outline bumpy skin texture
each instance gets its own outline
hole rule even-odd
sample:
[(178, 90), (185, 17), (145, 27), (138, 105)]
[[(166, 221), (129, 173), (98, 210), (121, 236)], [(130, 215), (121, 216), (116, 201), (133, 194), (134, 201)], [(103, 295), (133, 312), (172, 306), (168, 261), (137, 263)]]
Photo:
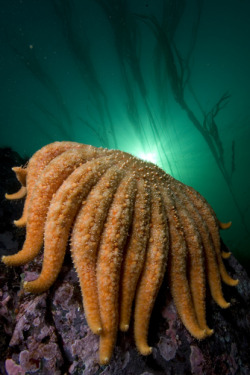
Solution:
[(18, 226), (26, 225), (26, 239), (22, 249), (17, 254), (3, 257), (2, 261), (7, 265), (21, 265), (33, 260), (39, 252), (44, 241), (44, 253), (43, 264), (40, 276), (34, 281), (24, 282), (24, 290), (34, 293), (40, 293), (48, 289), (55, 281), (62, 266), (69, 237), (72, 256), (79, 279), (82, 292), (84, 309), (89, 326), (94, 333), (100, 335), (100, 363), (106, 364), (110, 361), (115, 344), (118, 327), (123, 331), (128, 331), (131, 318), (133, 301), (135, 301), (134, 316), (134, 329), (136, 346), (141, 354), (148, 355), (152, 351), (147, 342), (147, 337), (150, 318), (156, 297), (165, 274), (167, 274), (172, 296), (181, 320), (190, 333), (197, 339), (203, 339), (214, 332), (206, 324), (205, 307), (206, 284), (208, 284), (213, 298), (223, 309), (229, 306), (222, 294), (221, 280), (230, 285), (237, 285), (238, 281), (231, 278), (226, 272), (222, 258), (229, 257), (228, 253), (221, 253), (219, 228), (227, 228), (229, 224), (219, 223), (212, 209), (202, 196), (193, 189), (176, 180), (154, 165), (136, 158), (129, 154), (119, 151), (103, 149), (72, 142), (55, 142), (44, 147), (31, 158), (26, 168), (13, 168), (22, 186), (20, 191), (12, 195), (6, 195), (6, 199), (18, 199), (28, 192), (22, 217), (14, 223)]

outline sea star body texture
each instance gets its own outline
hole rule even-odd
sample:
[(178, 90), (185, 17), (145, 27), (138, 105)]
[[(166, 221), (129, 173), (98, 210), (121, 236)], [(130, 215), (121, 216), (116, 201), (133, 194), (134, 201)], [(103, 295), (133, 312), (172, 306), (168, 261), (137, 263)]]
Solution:
[(25, 291), (40, 293), (48, 289), (55, 281), (62, 266), (69, 237), (72, 256), (79, 279), (87, 321), (92, 331), (100, 336), (100, 363), (105, 364), (109, 362), (114, 348), (118, 329), (126, 332), (129, 327), (134, 303), (134, 333), (136, 345), (141, 354), (148, 355), (152, 350), (147, 341), (148, 328), (154, 303), (165, 274), (167, 274), (170, 290), (180, 317), (188, 331), (197, 339), (202, 339), (212, 334), (213, 330), (207, 326), (205, 308), (206, 285), (208, 285), (212, 296), (219, 306), (225, 308), (229, 306), (222, 294), (221, 280), (232, 286), (238, 284), (226, 272), (222, 259), (230, 255), (221, 252), (219, 230), (229, 226), (218, 221), (213, 210), (199, 193), (178, 181), (153, 164), (143, 161), (124, 152), (93, 147), (72, 142), (55, 142), (44, 147), (33, 155), (26, 168), (15, 167), (14, 170), (22, 186), (19, 192), (5, 197), (9, 199), (18, 199), (27, 194), (22, 217), (14, 223), (18, 226), (26, 226), (26, 238), (22, 250), (16, 254), (2, 257), (3, 262), (8, 265), (20, 265), (32, 261), (39, 252), (44, 242), (44, 253), (42, 269), (38, 279), (23, 283)]

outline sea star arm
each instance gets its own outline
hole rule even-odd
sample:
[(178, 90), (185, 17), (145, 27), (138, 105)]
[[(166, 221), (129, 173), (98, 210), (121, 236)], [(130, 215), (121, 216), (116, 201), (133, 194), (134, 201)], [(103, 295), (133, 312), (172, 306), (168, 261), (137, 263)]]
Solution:
[(232, 222), (231, 221), (226, 223), (225, 223), (219, 221), (219, 228), (224, 230), (230, 228), (232, 224)]
[(26, 186), (27, 170), (27, 168), (19, 167), (14, 167), (11, 169), (15, 172), (17, 180), (19, 181), (22, 186)]
[(10, 194), (5, 193), (5, 198), (9, 200), (14, 200), (24, 198), (27, 192), (26, 183), (27, 170), (26, 168), (18, 167), (14, 167), (11, 169), (15, 172), (17, 180), (21, 183), (21, 187), (16, 193)]
[(189, 285), (186, 274), (186, 248), (185, 243), (181, 234), (170, 222), (170, 235), (173, 242), (171, 242), (171, 249), (170, 262), (171, 266), (169, 274), (171, 294), (172, 294), (177, 310), (180, 316), (183, 323), (191, 334), (198, 339), (202, 339), (206, 337), (206, 330), (201, 328), (198, 323), (191, 296)]
[(142, 179), (137, 181), (137, 188), (131, 233), (129, 237), (129, 241), (127, 245), (124, 259), (122, 269), (120, 300), (120, 330), (124, 332), (128, 330), (130, 321), (132, 306), (139, 277), (143, 268), (145, 257), (146, 247), (149, 235), (150, 204), (150, 187), (146, 180)]
[(220, 307), (225, 308), (229, 306), (229, 303), (225, 301), (222, 291), (221, 280), (219, 269), (214, 248), (214, 245), (205, 220), (201, 217), (200, 213), (188, 194), (186, 194), (186, 191), (182, 184), (179, 183), (174, 186), (172, 183), (172, 188), (175, 193), (180, 198), (189, 214), (193, 219), (199, 233), (201, 237), (202, 243), (202, 248), (204, 252), (204, 256), (206, 265), (206, 272), (207, 278), (211, 293), (213, 298)]
[[(232, 223), (231, 221), (226, 223), (220, 222), (219, 220), (218, 225), (219, 223), (219, 229), (225, 230), (231, 227)], [(231, 252), (227, 251), (223, 251), (225, 250), (221, 251), (221, 255), (223, 259), (227, 259), (231, 256)]]
[(188, 276), (190, 287), (191, 294), (197, 319), (199, 325), (202, 330), (205, 329), (207, 334), (210, 335), (214, 332), (207, 326), (206, 319), (206, 313), (205, 304), (206, 290), (205, 267), (205, 263), (202, 245), (202, 240), (195, 221), (194, 221), (190, 212), (186, 210), (184, 201), (179, 199), (175, 198), (176, 207), (178, 211), (178, 215), (181, 225), (183, 229), (188, 252), (188, 261), (189, 265), (188, 270)]
[(45, 228), (45, 239), (43, 264), (41, 273), (36, 280), (24, 283), (24, 287), (27, 291), (35, 293), (40, 293), (48, 289), (55, 281), (61, 268), (64, 257), (70, 230), (72, 224), (78, 209), (82, 202), (89, 192), (91, 188), (110, 165), (111, 162), (109, 157), (100, 158), (99, 163), (95, 160), (88, 162), (78, 168), (65, 180), (52, 199), (48, 213)]
[(73, 261), (79, 278), (83, 299), (84, 310), (88, 324), (93, 333), (100, 334), (102, 329), (100, 314), (100, 310), (97, 295), (96, 267), (97, 251), (103, 227), (105, 221), (113, 198), (119, 182), (124, 174), (117, 166), (113, 166), (108, 170), (93, 189), (84, 203), (78, 214), (72, 231), (71, 240), (71, 249)]
[(98, 296), (100, 308), (102, 331), (100, 337), (100, 347), (99, 351), (100, 363), (104, 364), (108, 363), (111, 357), (113, 350), (115, 344), (118, 326), (118, 299), (120, 276), (120, 272), (124, 248), (127, 237), (130, 224), (132, 220), (132, 215), (135, 193), (135, 182), (132, 176), (126, 176), (120, 184), (117, 190), (109, 212), (100, 244), (97, 261), (97, 276)]
[(220, 272), (223, 281), (227, 284), (231, 286), (235, 286), (238, 284), (238, 280), (232, 279), (228, 274), (223, 263), (221, 254), (220, 249), (220, 238), (219, 231), (218, 222), (213, 210), (203, 197), (197, 192), (193, 188), (184, 186), (187, 193), (193, 201), (196, 206), (204, 220), (205, 220), (211, 235), (214, 245), (215, 251)]
[(6, 199), (11, 200), (16, 200), (21, 199), (25, 197), (27, 193), (27, 188), (25, 186), (21, 186), (21, 187), (16, 193), (10, 194), (6, 193), (5, 196)]
[[(219, 228), (223, 230), (225, 230), (231, 227), (232, 223), (231, 221), (226, 223), (220, 222), (219, 220), (218, 225), (219, 223)], [(231, 256), (231, 252), (227, 251), (223, 251), (225, 250), (221, 251), (221, 255), (223, 259), (227, 259)]]
[(14, 224), (18, 227), (22, 227), (26, 225), (27, 219), (27, 215), (28, 209), (30, 205), (30, 200), (32, 196), (34, 187), (35, 187), (38, 178), (45, 167), (49, 164), (51, 160), (65, 151), (71, 148), (77, 147), (81, 147), (83, 145), (72, 142), (55, 142), (45, 146), (36, 152), (29, 161), (27, 168), (27, 178), (26, 182), (27, 186), (27, 194), (22, 215), (20, 219), (14, 221)]
[(223, 251), (222, 250), (221, 255), (223, 259), (227, 259), (231, 256), (231, 252), (225, 251)]
[(135, 300), (134, 327), (134, 332), (136, 345), (139, 351), (143, 355), (147, 355), (151, 353), (152, 349), (147, 342), (148, 329), (150, 318), (156, 297), (162, 282), (166, 267), (167, 261), (169, 240), (168, 235), (167, 222), (163, 206), (161, 197), (158, 191), (153, 186), (152, 193), (152, 204), (151, 213), (150, 234), (146, 254), (146, 258), (144, 266), (138, 287)]
[(30, 206), (28, 209), (27, 219), (26, 238), (22, 250), (13, 255), (3, 257), (2, 260), (6, 264), (15, 266), (25, 264), (34, 259), (42, 247), (45, 222), (48, 209), (51, 199), (65, 179), (72, 173), (74, 169), (87, 160), (92, 158), (93, 154), (92, 150), (80, 148), (82, 149), (70, 149), (62, 153), (49, 162), (49, 163), (42, 171), (39, 179), (37, 180), (36, 187), (33, 192), (32, 198), (30, 200)]
[(189, 284), (187, 277), (187, 270), (186, 266), (187, 258), (187, 249), (184, 234), (181, 228), (174, 200), (170, 193), (167, 189), (163, 189), (162, 193), (165, 205), (168, 209), (167, 213), (169, 222), (170, 240), (169, 262), (170, 266), (168, 269), (169, 280), (171, 293), (175, 303), (178, 312), (183, 323), (191, 334), (198, 339), (202, 339), (206, 337), (206, 330), (199, 327), (192, 299)]

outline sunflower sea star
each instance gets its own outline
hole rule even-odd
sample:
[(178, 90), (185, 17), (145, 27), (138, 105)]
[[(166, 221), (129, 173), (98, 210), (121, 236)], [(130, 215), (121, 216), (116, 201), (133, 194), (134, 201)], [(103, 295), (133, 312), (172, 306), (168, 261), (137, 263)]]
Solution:
[(22, 186), (18, 193), (10, 195), (6, 194), (6, 199), (19, 199), (27, 194), (22, 217), (14, 223), (18, 226), (26, 226), (26, 238), (22, 250), (16, 254), (2, 257), (2, 261), (7, 265), (20, 265), (28, 263), (36, 257), (44, 243), (44, 255), (41, 273), (37, 279), (23, 284), (24, 290), (35, 293), (40, 293), (48, 289), (55, 281), (62, 266), (69, 236), (71, 235), (71, 250), (74, 264), (79, 278), (87, 321), (92, 331), (100, 336), (100, 363), (107, 364), (110, 360), (116, 340), (117, 330), (127, 331), (131, 320), (132, 304), (135, 299), (134, 324), (135, 343), (140, 353), (147, 356), (153, 349), (147, 345), (147, 336), (150, 318), (156, 297), (165, 273), (168, 275), (170, 290), (180, 317), (188, 331), (197, 339), (202, 339), (212, 334), (213, 330), (207, 326), (205, 312), (206, 283), (208, 283), (212, 296), (219, 306), (225, 308), (229, 306), (222, 294), (221, 280), (232, 286), (239, 283), (227, 274), (222, 259), (228, 257), (229, 253), (221, 252), (219, 230), (229, 227), (230, 223), (225, 224), (218, 221), (214, 212), (202, 196), (193, 189), (176, 180), (154, 165), (136, 158), (124, 152), (97, 148), (72, 142), (55, 142), (44, 147), (33, 155), (26, 168), (17, 167), (13, 168)]

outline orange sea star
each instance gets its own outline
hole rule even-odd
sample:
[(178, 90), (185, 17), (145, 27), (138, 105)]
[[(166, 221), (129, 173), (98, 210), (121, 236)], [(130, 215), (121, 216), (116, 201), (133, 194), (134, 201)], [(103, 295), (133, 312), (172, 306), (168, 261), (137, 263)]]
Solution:
[(24, 289), (29, 292), (38, 293), (45, 291), (53, 284), (59, 273), (63, 262), (69, 236), (71, 235), (71, 252), (80, 283), (87, 322), (93, 332), (100, 335), (100, 363), (106, 364), (110, 361), (115, 343), (118, 328), (123, 331), (128, 330), (130, 322), (133, 301), (135, 300), (134, 323), (135, 342), (140, 354), (147, 355), (152, 352), (147, 342), (149, 321), (156, 297), (166, 271), (168, 276), (171, 294), (182, 322), (195, 338), (202, 339), (212, 334), (213, 330), (207, 326), (205, 312), (206, 280), (213, 297), (219, 306), (225, 308), (229, 306), (222, 294), (221, 279), (230, 286), (239, 283), (227, 274), (222, 259), (229, 253), (221, 253), (219, 229), (229, 226), (218, 221), (213, 210), (201, 195), (191, 188), (178, 181), (153, 164), (141, 160), (123, 152), (98, 148), (71, 142), (56, 142), (42, 148), (30, 159), (27, 168), (14, 167), (18, 179), (22, 185), (20, 191), (12, 195), (5, 195), (9, 199), (18, 199), (27, 194), (22, 217), (14, 223), (18, 226), (26, 225), (26, 239), (22, 250), (16, 254), (2, 257), (3, 262), (8, 265), (21, 265), (33, 260), (40, 250), (44, 241), (44, 254), (42, 272), (35, 281), (24, 282)]

